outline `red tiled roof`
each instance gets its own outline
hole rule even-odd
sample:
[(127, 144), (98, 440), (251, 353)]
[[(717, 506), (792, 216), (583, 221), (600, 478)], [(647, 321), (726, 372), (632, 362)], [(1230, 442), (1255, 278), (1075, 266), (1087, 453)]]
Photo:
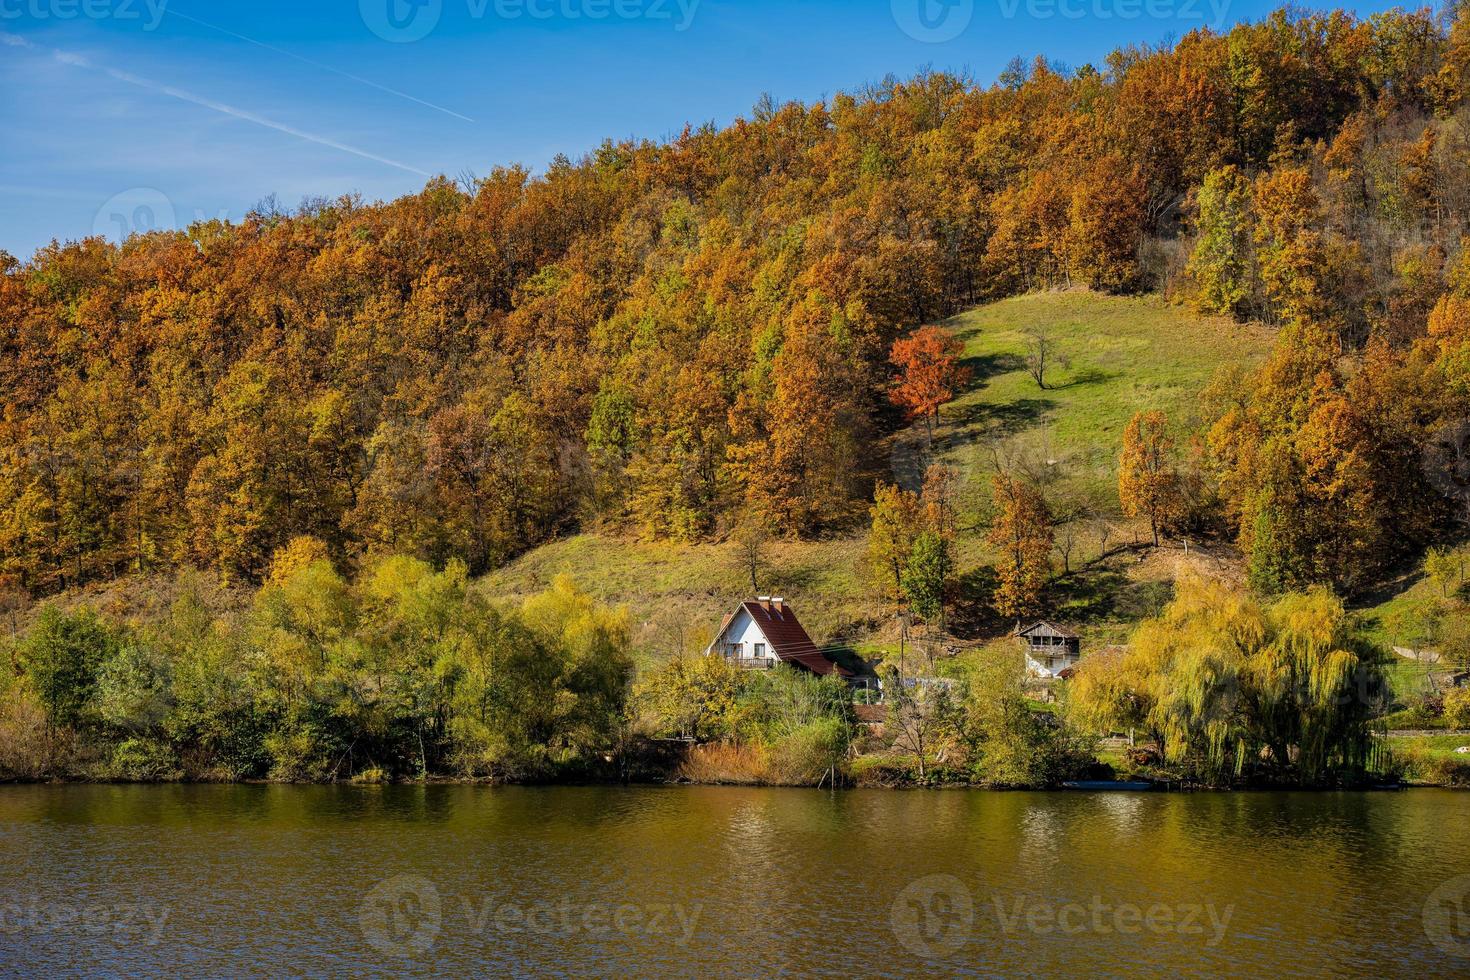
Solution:
[(851, 672), (835, 663), (819, 650), (800, 623), (790, 605), (784, 603), (778, 608), (776, 604), (757, 601), (742, 602), (742, 607), (759, 627), (781, 661), (799, 665), (819, 675), (827, 675), (835, 671), (842, 677), (852, 676)]

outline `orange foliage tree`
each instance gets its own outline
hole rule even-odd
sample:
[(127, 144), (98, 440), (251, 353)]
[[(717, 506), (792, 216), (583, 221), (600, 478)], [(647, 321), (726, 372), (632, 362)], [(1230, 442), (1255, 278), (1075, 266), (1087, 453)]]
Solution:
[(958, 362), (964, 351), (963, 342), (938, 326), (924, 326), (893, 343), (889, 361), (899, 369), (900, 375), (890, 394), (892, 401), (906, 411), (910, 418), (924, 418), (927, 434), (931, 439), (940, 406), (953, 399), (956, 388), (968, 381), (970, 371)]
[(1172, 457), (1174, 444), (1168, 433), (1167, 417), (1160, 411), (1138, 412), (1130, 421), (1125, 431), (1119, 471), (1119, 500), (1126, 516), (1148, 518), (1155, 548), (1160, 544), (1160, 531), (1183, 516), (1184, 504), (1180, 476)]
[(1044, 498), (1036, 487), (1013, 475), (1004, 472), (996, 475), (993, 486), (997, 514), (989, 533), (989, 541), (1001, 552), (996, 568), (998, 581), (991, 604), (1001, 616), (1019, 618), (1038, 612), (1051, 566), (1050, 557), (1054, 542), (1052, 518)]

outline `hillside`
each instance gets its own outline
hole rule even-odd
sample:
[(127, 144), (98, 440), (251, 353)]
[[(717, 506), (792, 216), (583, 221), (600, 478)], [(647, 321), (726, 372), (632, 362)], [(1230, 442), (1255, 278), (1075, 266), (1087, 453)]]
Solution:
[[(1140, 409), (1161, 408), (1184, 429), (1193, 422), (1198, 393), (1221, 363), (1258, 361), (1270, 347), (1271, 334), (1263, 328), (1195, 315), (1152, 296), (1126, 298), (1075, 290), (1034, 293), (985, 305), (947, 320), (944, 326), (965, 341), (965, 357), (974, 374), (967, 390), (944, 410), (934, 438), (934, 456), (956, 469), (969, 512), (960, 539), (961, 606), (972, 604), (981, 585), (975, 573), (990, 560), (979, 511), (988, 491), (992, 444), (1002, 453), (1022, 453), (1044, 445), (1057, 473), (1057, 492), (1077, 493), (1096, 503), (1094, 515), (1063, 532), (1077, 536), (1071, 563), (1082, 570), (1058, 583), (1054, 593), (1064, 615), (1099, 639), (1117, 639), (1131, 623), (1160, 607), (1181, 554), (1167, 549), (1144, 560), (1130, 552), (1088, 565), (1088, 561), (1125, 540), (1132, 530), (1117, 512), (1115, 462), (1126, 421)], [(586, 533), (540, 547), (481, 580), (492, 596), (530, 595), (563, 572), (601, 598), (633, 608), (643, 646), (659, 655), (706, 645), (722, 614), (749, 591), (748, 577), (735, 544), (677, 545)], [(859, 533), (817, 542), (773, 542), (766, 547), (758, 589), (790, 598), (818, 643), (882, 649), (888, 645), (891, 612), (875, 599), (864, 565), (864, 537)], [(1026, 330), (1046, 329), (1068, 362), (1040, 391), (1025, 369)], [(895, 479), (914, 486), (921, 477), (925, 432), (917, 425), (877, 449), (890, 452)], [(1004, 626), (971, 622), (960, 633), (975, 639)], [(1190, 558), (1228, 573), (1229, 559), (1195, 555)]]
[[(903, 353), (940, 338), (916, 326), (946, 321), (967, 342), (976, 381), (940, 427), (938, 453), (965, 476), (969, 527), (985, 524), (986, 459), (1005, 458), (1017, 499), (1044, 493), (1103, 549), (1128, 531), (1108, 524), (1117, 436), (1134, 408), (1162, 409), (1184, 433), (1203, 379), (1265, 338), (1224, 321), (1188, 321), (1151, 299), (1103, 301), (1062, 292), (956, 315), (988, 300), (1080, 286), (1131, 297), (1155, 291), (1235, 321), (1287, 325), (1272, 373), (1238, 380), (1230, 459), (1213, 459), (1227, 512), (1239, 514), (1252, 589), (1271, 594), (1324, 583), (1354, 595), (1443, 537), (1455, 511), (1420, 465), (1439, 431), (1470, 415), (1470, 269), (1463, 167), (1470, 68), (1464, 23), (1403, 11), (1372, 18), (1291, 10), (1154, 49), (1128, 49), (1074, 72), (1020, 64), (992, 84), (930, 71), (808, 104), (761, 102), (748, 117), (658, 141), (609, 142), (539, 173), (502, 165), (482, 179), (431, 179), (419, 193), (375, 204), (350, 194), (127, 239), (55, 242), (26, 259), (0, 253), (0, 579), (32, 600), (127, 576), (202, 567), (231, 582), (256, 585), (295, 538), (312, 537), (345, 569), (390, 550), (441, 565), (458, 558), (478, 577), (580, 528), (621, 528), (650, 539), (711, 543), (731, 527), (761, 523), (809, 541), (851, 533), (887, 473), (912, 487), (923, 469), (916, 433), (892, 443), (895, 391), (908, 400), (923, 388)], [(1038, 323), (1054, 347), (1049, 385), (1031, 385), (1019, 363)], [(1034, 608), (1035, 562), (1025, 562), (1026, 594), (1006, 608)], [(985, 564), (972, 534), (961, 565)], [(909, 410), (943, 404), (933, 389)]]
[[(1154, 297), (1110, 297), (1081, 289), (1025, 295), (995, 302), (952, 318), (946, 325), (966, 342), (965, 356), (974, 376), (970, 388), (943, 411), (945, 422), (935, 434), (938, 459), (967, 473), (982, 465), (975, 458), (993, 442), (1013, 455), (1034, 446), (1062, 472), (1058, 476), (1089, 496), (1109, 498), (1115, 495), (1115, 463), (1124, 428), (1135, 412), (1151, 409), (1165, 411), (1181, 433), (1198, 425), (1198, 396), (1218, 368), (1231, 362), (1258, 363), (1270, 348), (1272, 334), (1264, 328), (1222, 318), (1197, 316)], [(1048, 370), (1043, 390), (1027, 371), (1028, 333), (1044, 330), (1065, 364)], [(906, 435), (905, 446), (914, 447), (923, 437), (917, 428)]]

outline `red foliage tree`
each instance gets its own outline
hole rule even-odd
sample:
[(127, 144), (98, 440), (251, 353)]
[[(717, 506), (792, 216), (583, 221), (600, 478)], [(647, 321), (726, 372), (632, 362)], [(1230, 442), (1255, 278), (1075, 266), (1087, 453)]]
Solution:
[(953, 399), (956, 388), (969, 379), (969, 371), (958, 363), (964, 347), (960, 340), (938, 326), (924, 326), (894, 343), (890, 355), (890, 362), (900, 369), (900, 378), (890, 394), (891, 400), (906, 411), (910, 418), (925, 420), (928, 433), (931, 437), (940, 406)]

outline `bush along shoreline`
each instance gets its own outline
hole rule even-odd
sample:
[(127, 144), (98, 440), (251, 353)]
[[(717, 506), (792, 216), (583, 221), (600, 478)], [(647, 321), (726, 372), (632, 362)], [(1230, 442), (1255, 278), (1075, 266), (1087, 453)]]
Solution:
[[(622, 782), (813, 786), (926, 786), (1051, 787), (1078, 780), (1138, 779), (1184, 787), (1369, 787), (1409, 778), (1455, 785), (1467, 782), (1456, 761), (1392, 751), (1373, 732), (1384, 702), (1381, 653), (1361, 639), (1341, 604), (1326, 591), (1289, 595), (1266, 607), (1218, 582), (1184, 578), (1164, 614), (1142, 625), (1125, 651), (1088, 657), (1053, 705), (1028, 700), (1019, 651), (1005, 640), (944, 659), (920, 682), (886, 669), (883, 706), (860, 706), (847, 683), (791, 670), (743, 671), (718, 656), (684, 655), (656, 663), (632, 647), (629, 611), (599, 604), (565, 577), (514, 607), (481, 595), (459, 562), (438, 569), (402, 555), (378, 559), (350, 581), (335, 570), (319, 542), (301, 538), (278, 554), (264, 584), (244, 601), (222, 609), (201, 577), (183, 573), (158, 613), (120, 621), (87, 608), (44, 607), (10, 640), (0, 685), (0, 780), (19, 781), (370, 783), (437, 781), (501, 783)], [(1139, 744), (1122, 754), (1100, 748), (1097, 733), (1136, 732)]]

